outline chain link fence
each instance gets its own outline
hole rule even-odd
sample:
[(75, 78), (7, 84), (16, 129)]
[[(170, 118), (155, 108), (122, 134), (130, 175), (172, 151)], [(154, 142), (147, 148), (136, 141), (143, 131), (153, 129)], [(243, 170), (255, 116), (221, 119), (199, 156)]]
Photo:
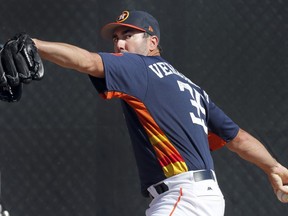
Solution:
[[(159, 20), (161, 28), (161, 44), (164, 50), (163, 56), (179, 70), (205, 89), (213, 100), (242, 127), (260, 139), (280, 162), (288, 166), (287, 124), (288, 64), (288, 2), (283, 0), (189, 0), (169, 1), (163, 0), (153, 1), (149, 0), (137, 1), (60, 0), (56, 1), (42, 0), (2, 0), (0, 11), (0, 42), (4, 42), (16, 33), (25, 31), (32, 36), (45, 40), (68, 42), (93, 51), (112, 51), (111, 44), (104, 42), (99, 36), (99, 31), (104, 24), (114, 19), (124, 9), (147, 10)], [(1, 116), (0, 121), (0, 168), (2, 175), (2, 198), (5, 206), (13, 216), (24, 215), (52, 215), (56, 216), (91, 215), (97, 216), (134, 215), (143, 215), (149, 201), (141, 197), (136, 167), (128, 135), (119, 104), (117, 100), (105, 101), (98, 97), (87, 76), (44, 62), (46, 73), (42, 81), (25, 85), (22, 100), (14, 104), (0, 103)], [(252, 165), (240, 159), (234, 154), (224, 148), (213, 153), (218, 179), (226, 200), (226, 216), (280, 216), (288, 214), (288, 207), (277, 200), (264, 173)]]

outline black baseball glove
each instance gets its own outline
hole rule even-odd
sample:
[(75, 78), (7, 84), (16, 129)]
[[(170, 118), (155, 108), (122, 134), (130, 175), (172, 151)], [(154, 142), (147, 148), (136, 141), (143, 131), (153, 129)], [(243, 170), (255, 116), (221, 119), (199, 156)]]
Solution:
[(37, 51), (37, 49), (32, 39), (26, 34), (18, 34), (6, 42), (0, 52), (1, 57), (0, 66), (0, 100), (11, 102), (15, 102), (20, 100), (22, 93), (23, 83), (27, 84), (34, 80), (39, 80), (43, 78), (44, 74), (44, 69), (42, 61)]

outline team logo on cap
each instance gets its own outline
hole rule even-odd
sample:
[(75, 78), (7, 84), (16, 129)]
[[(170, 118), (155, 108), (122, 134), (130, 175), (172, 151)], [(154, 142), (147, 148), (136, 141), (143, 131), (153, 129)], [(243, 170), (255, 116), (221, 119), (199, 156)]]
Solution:
[(154, 31), (151, 25), (150, 27), (149, 25), (148, 29), (150, 32), (154, 32)]
[(121, 15), (116, 19), (116, 22), (124, 22), (129, 16), (129, 12), (127, 11), (123, 11)]

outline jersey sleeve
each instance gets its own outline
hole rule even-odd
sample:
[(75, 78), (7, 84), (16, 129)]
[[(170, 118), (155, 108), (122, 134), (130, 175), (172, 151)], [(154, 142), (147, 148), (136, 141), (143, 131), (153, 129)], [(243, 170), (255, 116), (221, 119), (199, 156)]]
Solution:
[[(104, 67), (105, 77), (99, 84), (97, 89), (105, 98), (109, 99), (113, 97), (113, 93), (119, 93), (135, 97), (139, 99), (144, 99), (147, 88), (147, 67), (144, 61), (140, 55), (128, 53), (120, 53), (116, 54), (106, 53), (99, 53), (102, 59)], [(97, 82), (93, 84), (97, 86)]]
[(234, 123), (232, 119), (227, 116), (223, 111), (210, 100), (209, 105), (209, 113), (208, 126), (209, 130), (220, 137), (225, 141), (228, 142), (235, 138), (239, 130), (239, 126), (235, 123)]

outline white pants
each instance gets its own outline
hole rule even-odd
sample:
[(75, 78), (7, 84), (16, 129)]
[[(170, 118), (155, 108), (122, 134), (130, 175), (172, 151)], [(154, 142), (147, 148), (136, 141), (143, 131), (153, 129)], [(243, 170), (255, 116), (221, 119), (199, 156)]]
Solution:
[(218, 185), (215, 174), (215, 180), (211, 179), (195, 182), (193, 178), (193, 171), (181, 174), (168, 178), (163, 181), (169, 188), (169, 190), (161, 194), (158, 194), (153, 185), (147, 189), (154, 198), (146, 211), (146, 216), (224, 216), (225, 202), (222, 193)]

